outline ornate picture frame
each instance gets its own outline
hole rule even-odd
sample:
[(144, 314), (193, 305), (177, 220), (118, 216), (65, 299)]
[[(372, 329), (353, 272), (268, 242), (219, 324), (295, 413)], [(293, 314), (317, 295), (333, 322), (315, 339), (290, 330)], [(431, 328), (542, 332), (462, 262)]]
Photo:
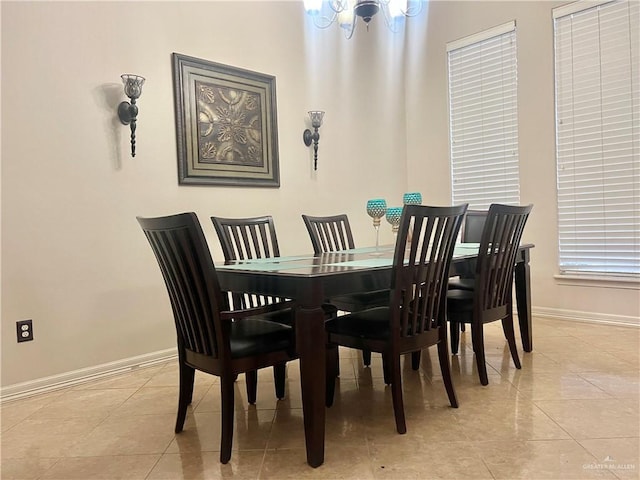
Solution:
[(179, 185), (209, 185), (279, 187), (279, 170), (275, 76), (268, 75), (212, 62), (176, 53), (172, 53), (172, 59), (176, 124)]

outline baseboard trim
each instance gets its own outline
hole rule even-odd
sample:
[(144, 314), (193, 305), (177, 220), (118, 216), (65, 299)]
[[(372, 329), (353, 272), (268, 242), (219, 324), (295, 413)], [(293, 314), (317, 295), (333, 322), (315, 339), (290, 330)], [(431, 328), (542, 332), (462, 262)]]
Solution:
[[(176, 347), (168, 349), (73, 371), (8, 386), (1, 389), (0, 402), (8, 401), (32, 396), (57, 390), (130, 371), (137, 368), (150, 366), (176, 358), (177, 354)], [(640, 328), (640, 319), (636, 317), (588, 312), (550, 308), (540, 307), (532, 307), (532, 317), (553, 318), (561, 320), (624, 326)]]
[(86, 368), (15, 384), (2, 388), (0, 395), (0, 402), (2, 402), (24, 398), (61, 389), (99, 379), (127, 372), (139, 368), (155, 365), (177, 357), (176, 347), (154, 352)]
[(532, 317), (554, 318), (562, 320), (613, 325), (633, 327), (640, 328), (640, 318), (631, 316), (627, 316), (570, 310), (540, 307), (532, 307)]

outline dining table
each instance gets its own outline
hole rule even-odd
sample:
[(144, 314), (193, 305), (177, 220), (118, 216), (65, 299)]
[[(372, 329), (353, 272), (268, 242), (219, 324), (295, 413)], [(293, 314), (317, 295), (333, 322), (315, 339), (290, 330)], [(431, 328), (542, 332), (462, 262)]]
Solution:
[[(324, 463), (326, 369), (325, 364), (325, 313), (321, 306), (333, 296), (377, 290), (388, 289), (391, 284), (394, 245), (385, 245), (322, 253), (231, 261), (215, 265), (220, 287), (225, 291), (277, 296), (295, 300), (295, 337), (299, 360), (307, 463), (314, 468)], [(520, 245), (516, 261), (514, 277), (518, 318), (524, 350), (529, 353), (532, 349), (531, 304), (529, 255), (532, 244)], [(479, 243), (456, 243), (449, 276), (455, 276), (464, 271), (468, 271), (478, 254)]]

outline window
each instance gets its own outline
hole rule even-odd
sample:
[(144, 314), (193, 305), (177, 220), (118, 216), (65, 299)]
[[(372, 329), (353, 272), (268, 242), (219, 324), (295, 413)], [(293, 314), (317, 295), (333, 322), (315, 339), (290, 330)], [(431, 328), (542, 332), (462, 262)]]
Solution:
[(518, 140), (517, 119), (517, 74), (515, 21), (491, 29), (447, 44), (448, 58), (452, 200), (454, 204), (467, 203), (474, 209), (487, 209), (491, 203), (519, 204)]
[(600, 4), (576, 2), (553, 10), (555, 50), (557, 183), (559, 230), (559, 267), (562, 275), (640, 276), (640, 196), (639, 87), (640, 77), (639, 46), (640, 2), (609, 1)]

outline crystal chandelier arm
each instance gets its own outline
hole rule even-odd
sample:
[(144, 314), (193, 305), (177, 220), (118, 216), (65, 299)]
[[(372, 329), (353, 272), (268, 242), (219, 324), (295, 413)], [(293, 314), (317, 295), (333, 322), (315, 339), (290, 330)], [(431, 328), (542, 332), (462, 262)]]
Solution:
[(394, 18), (391, 14), (391, 10), (394, 9), (399, 12), (405, 17), (413, 17), (419, 14), (422, 10), (425, 0), (380, 0), (381, 8), (390, 20)]
[(320, 14), (312, 15), (314, 25), (318, 28), (325, 29), (332, 25), (336, 21), (338, 13), (334, 12), (329, 16)]
[(336, 13), (340, 13), (344, 11), (348, 6), (348, 1), (346, 0), (333, 0), (328, 2), (329, 5), (332, 11)]
[(406, 11), (403, 12), (404, 16), (408, 17), (412, 17), (416, 16), (421, 12), (423, 8), (424, 0), (408, 0)]
[(342, 28), (346, 39), (351, 39), (355, 30), (356, 23), (354, 18), (354, 21), (349, 25), (341, 25)]
[(323, 29), (327, 28), (337, 21), (338, 15), (348, 8), (348, 0), (332, 0), (328, 1), (322, 1), (322, 7), (315, 11), (306, 10), (312, 16), (314, 24), (317, 28)]
[[(401, 28), (400, 23), (402, 21), (407, 17), (413, 17), (419, 14), (422, 11), (424, 0), (380, 0), (380, 8), (386, 27), (394, 33), (398, 33)], [(392, 9), (397, 13), (392, 16)]]

